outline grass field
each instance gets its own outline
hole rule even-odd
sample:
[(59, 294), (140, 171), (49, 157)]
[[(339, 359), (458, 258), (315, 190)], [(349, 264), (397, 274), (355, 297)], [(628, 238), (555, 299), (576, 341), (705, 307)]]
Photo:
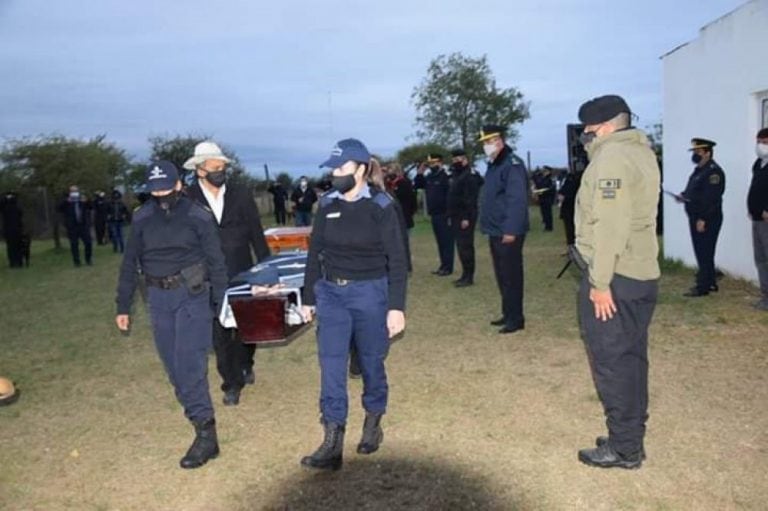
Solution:
[(640, 471), (603, 471), (578, 464), (575, 451), (590, 445), (605, 428), (575, 320), (575, 275), (554, 280), (563, 263), (562, 233), (544, 234), (536, 221), (526, 245), (526, 331), (502, 337), (487, 323), (499, 314), (499, 296), (492, 279), (486, 241), (477, 237), (478, 284), (463, 290), (454, 290), (449, 280), (428, 274), (437, 264), (436, 249), (426, 223), (419, 223), (413, 236), (414, 272), (410, 287), (407, 336), (392, 347), (388, 365), (391, 392), (382, 450), (369, 458), (354, 454), (363, 418), (359, 403), (360, 381), (350, 382), (351, 409), (344, 470), (330, 475), (303, 472), (297, 461), (316, 447), (321, 437), (317, 408), (319, 376), (313, 333), (308, 333), (287, 347), (257, 351), (257, 384), (246, 389), (237, 408), (220, 406), (219, 378), (211, 358), (210, 379), (217, 410), (222, 455), (199, 470), (183, 471), (176, 465), (192, 437), (154, 351), (145, 315), (139, 304), (132, 336), (124, 339), (114, 328), (114, 291), (119, 259), (103, 246), (95, 250), (95, 267), (72, 268), (68, 252), (48, 250), (48, 243), (35, 243), (30, 270), (0, 269), (0, 374), (14, 379), (23, 393), (18, 404), (0, 409), (0, 510), (212, 510), (305, 509), (691, 510), (768, 509), (768, 315), (749, 308), (757, 291), (746, 283), (725, 278), (719, 294), (693, 301), (680, 296), (693, 280), (691, 271), (669, 264), (661, 283), (661, 298), (651, 331), (650, 416), (646, 446), (649, 458)]

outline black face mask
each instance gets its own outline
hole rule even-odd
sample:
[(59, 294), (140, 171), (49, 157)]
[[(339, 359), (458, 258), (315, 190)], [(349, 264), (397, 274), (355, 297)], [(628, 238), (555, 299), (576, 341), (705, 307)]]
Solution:
[(342, 176), (332, 176), (331, 183), (332, 188), (340, 193), (344, 194), (353, 189), (356, 184), (354, 174), (349, 174)]
[(590, 144), (596, 139), (597, 135), (593, 132), (584, 132), (579, 136), (579, 140), (584, 147), (588, 146)]
[(163, 196), (153, 196), (159, 208), (167, 213), (176, 205), (180, 197), (179, 192), (174, 189), (170, 194)]
[(694, 153), (691, 158), (691, 160), (695, 165), (699, 165), (701, 162), (703, 158), (702, 155), (695, 153)]
[(455, 173), (460, 173), (464, 171), (466, 167), (461, 163), (456, 163), (452, 165), (452, 172)]
[(226, 180), (226, 175), (225, 171), (219, 171), (215, 172), (208, 172), (204, 178), (212, 185), (217, 188), (221, 187), (225, 184)]

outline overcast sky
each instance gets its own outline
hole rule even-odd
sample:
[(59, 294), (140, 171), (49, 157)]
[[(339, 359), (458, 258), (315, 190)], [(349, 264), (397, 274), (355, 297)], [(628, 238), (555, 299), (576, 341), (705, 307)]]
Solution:
[(249, 169), (259, 174), (265, 162), (272, 170), (314, 174), (337, 138), (359, 137), (376, 153), (392, 156), (414, 134), (411, 91), (423, 78), (431, 58), (456, 51), (475, 58), (486, 53), (500, 87), (517, 86), (531, 103), (531, 118), (520, 127), (519, 154), (531, 151), (533, 164), (562, 165), (566, 160), (564, 124), (574, 122), (578, 106), (586, 99), (606, 93), (621, 93), (639, 116), (640, 128), (661, 121), (661, 55), (696, 37), (701, 27), (744, 3), (739, 0), (648, 0), (637, 2), (611, 0), (465, 1), (364, 0), (293, 1), (274, 2), (247, 0), (169, 2), (158, 0), (0, 0), (0, 138), (55, 133), (85, 138), (104, 133), (138, 160), (148, 157), (148, 135), (207, 133), (234, 149)]

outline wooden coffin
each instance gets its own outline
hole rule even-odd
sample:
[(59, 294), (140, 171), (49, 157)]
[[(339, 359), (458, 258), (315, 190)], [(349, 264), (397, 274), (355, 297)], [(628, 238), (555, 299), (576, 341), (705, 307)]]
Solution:
[(293, 250), (300, 250), (307, 251), (309, 247), (310, 236), (312, 227), (279, 227), (267, 229), (264, 233), (267, 243), (272, 253), (276, 254), (282, 251)]
[(233, 296), (228, 299), (236, 320), (241, 341), (246, 344), (252, 344), (257, 347), (269, 347), (286, 345), (304, 332), (310, 324), (303, 323), (295, 324), (296, 321), (288, 321), (288, 306), (297, 304), (297, 297), (290, 295), (266, 296)]

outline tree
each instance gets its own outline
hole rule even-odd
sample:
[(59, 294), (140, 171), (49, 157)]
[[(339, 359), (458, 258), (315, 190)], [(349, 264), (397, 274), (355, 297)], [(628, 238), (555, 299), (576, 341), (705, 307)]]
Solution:
[(16, 187), (28, 190), (40, 189), (44, 191), (46, 213), (52, 224), (55, 247), (60, 247), (56, 205), (58, 201), (71, 185), (76, 184), (89, 196), (96, 191), (105, 191), (124, 183), (130, 163), (123, 150), (105, 141), (105, 136), (101, 135), (89, 140), (69, 139), (62, 136), (54, 135), (8, 141), (0, 154), (0, 161), (3, 165), (4, 180), (14, 183)]
[(475, 137), (484, 124), (498, 124), (507, 128), (507, 140), (513, 144), (519, 134), (514, 126), (529, 118), (529, 103), (523, 100), (523, 94), (514, 87), (503, 89), (498, 87), (488, 64), (486, 55), (476, 59), (457, 53), (440, 55), (430, 63), (425, 79), (414, 89), (411, 98), (416, 110), (417, 136), (423, 140), (430, 140), (445, 146), (459, 145), (471, 155), (480, 149)]
[(663, 126), (660, 122), (646, 127), (648, 137), (651, 143), (651, 147), (656, 155), (660, 166), (663, 161)]
[[(181, 180), (185, 182), (194, 175), (189, 170), (182, 168), (184, 163), (193, 156), (195, 147), (198, 143), (212, 139), (207, 135), (199, 135), (189, 134), (185, 136), (177, 135), (173, 137), (167, 136), (158, 136), (150, 137), (149, 141), (151, 148), (150, 160), (167, 160), (173, 162), (179, 170)], [(234, 151), (223, 145), (219, 144), (224, 154), (233, 161), (230, 163), (231, 173), (235, 179), (246, 171), (243, 166)]]
[(401, 149), (396, 155), (396, 159), (404, 169), (416, 165), (421, 162), (425, 161), (428, 154), (437, 154), (442, 155), (445, 161), (449, 161), (450, 151), (444, 146), (436, 143), (429, 142), (425, 143), (420, 143), (412, 144)]

